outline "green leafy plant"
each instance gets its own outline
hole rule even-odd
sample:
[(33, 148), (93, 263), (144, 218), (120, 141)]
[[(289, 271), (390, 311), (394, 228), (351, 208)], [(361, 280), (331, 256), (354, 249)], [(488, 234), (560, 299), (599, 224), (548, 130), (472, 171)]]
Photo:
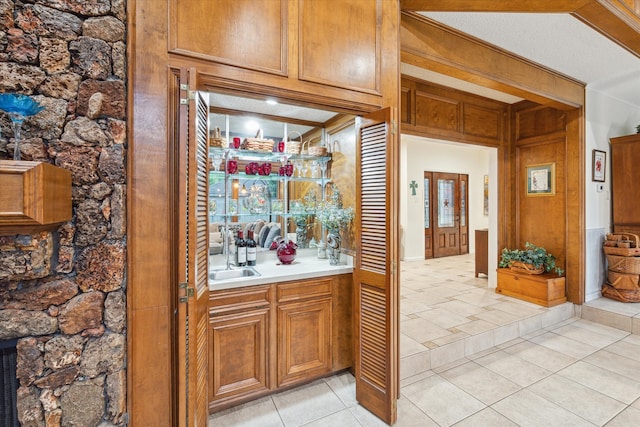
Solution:
[(536, 268), (544, 267), (545, 272), (553, 271), (559, 276), (563, 276), (564, 270), (556, 266), (556, 260), (555, 256), (548, 252), (543, 247), (539, 247), (526, 241), (525, 249), (509, 249), (505, 248), (502, 250), (499, 267), (503, 268), (507, 268), (514, 262), (521, 262), (532, 265)]
[(637, 125), (636, 128), (636, 133), (639, 133), (640, 135), (640, 125)]

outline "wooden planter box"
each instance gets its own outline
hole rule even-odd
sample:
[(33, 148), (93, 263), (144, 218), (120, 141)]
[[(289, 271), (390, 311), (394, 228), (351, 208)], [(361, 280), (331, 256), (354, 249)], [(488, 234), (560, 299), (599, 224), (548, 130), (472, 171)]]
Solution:
[(565, 277), (559, 277), (554, 273), (546, 273), (535, 275), (520, 273), (515, 272), (507, 268), (499, 268), (498, 271), (496, 293), (503, 294), (547, 307), (554, 306), (566, 302), (565, 283)]

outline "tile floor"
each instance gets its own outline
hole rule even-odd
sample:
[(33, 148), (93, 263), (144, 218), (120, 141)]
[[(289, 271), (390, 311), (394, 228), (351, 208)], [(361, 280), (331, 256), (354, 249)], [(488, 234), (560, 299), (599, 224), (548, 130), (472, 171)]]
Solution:
[[(546, 308), (498, 295), (486, 287), (486, 279), (474, 277), (472, 256), (462, 256), (434, 260), (402, 263), (401, 288), (401, 396), (398, 402), (398, 426), (633, 426), (640, 424), (640, 304), (625, 304), (606, 299), (600, 299), (578, 307), (568, 303), (554, 308)], [(381, 421), (356, 403), (354, 377), (347, 373), (320, 380), (212, 415), (209, 426), (287, 426), (385, 426)]]

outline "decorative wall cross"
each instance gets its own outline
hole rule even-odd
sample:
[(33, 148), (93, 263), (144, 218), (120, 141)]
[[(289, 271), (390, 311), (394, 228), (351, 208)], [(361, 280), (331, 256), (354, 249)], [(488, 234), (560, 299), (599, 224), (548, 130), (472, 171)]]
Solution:
[(418, 187), (418, 185), (415, 180), (412, 180), (409, 186), (411, 186), (410, 187), (412, 191), (412, 196), (416, 196), (416, 190)]

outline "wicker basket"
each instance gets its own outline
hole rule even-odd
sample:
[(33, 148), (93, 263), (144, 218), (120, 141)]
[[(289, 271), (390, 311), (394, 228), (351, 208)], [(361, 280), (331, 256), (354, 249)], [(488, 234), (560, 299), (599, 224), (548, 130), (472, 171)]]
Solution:
[(241, 148), (247, 150), (265, 152), (273, 152), (274, 143), (275, 142), (271, 139), (247, 138), (242, 142)]
[(631, 290), (621, 289), (617, 289), (612, 286), (606, 284), (602, 286), (602, 295), (605, 297), (617, 300), (623, 302), (640, 302), (640, 289)]
[[(287, 140), (285, 145), (285, 149), (286, 153), (291, 154), (300, 154), (303, 142), (302, 141), (302, 136), (299, 132), (295, 131), (291, 131), (287, 136)], [(300, 138), (300, 141), (296, 141), (295, 139), (291, 139), (290, 135), (292, 134), (298, 134), (298, 138)]]
[[(608, 255), (616, 255), (632, 257), (635, 256), (640, 256), (640, 239), (638, 235), (627, 233), (621, 234), (615, 233), (607, 234), (607, 239), (603, 247), (603, 251)], [(610, 245), (615, 241), (615, 247)]]
[(308, 150), (308, 154), (312, 156), (326, 156), (327, 152), (327, 147), (315, 146), (313, 147), (309, 147)]
[(531, 274), (540, 274), (544, 273), (544, 265), (537, 268), (531, 264), (516, 261), (512, 261), (509, 267), (512, 270), (520, 273)]
[(640, 275), (638, 274), (619, 273), (614, 271), (609, 270), (607, 274), (607, 284), (617, 289), (622, 289), (631, 290), (640, 289)]
[(640, 274), (640, 257), (631, 257), (627, 256), (611, 255), (607, 254), (608, 268), (610, 270), (621, 273)]

